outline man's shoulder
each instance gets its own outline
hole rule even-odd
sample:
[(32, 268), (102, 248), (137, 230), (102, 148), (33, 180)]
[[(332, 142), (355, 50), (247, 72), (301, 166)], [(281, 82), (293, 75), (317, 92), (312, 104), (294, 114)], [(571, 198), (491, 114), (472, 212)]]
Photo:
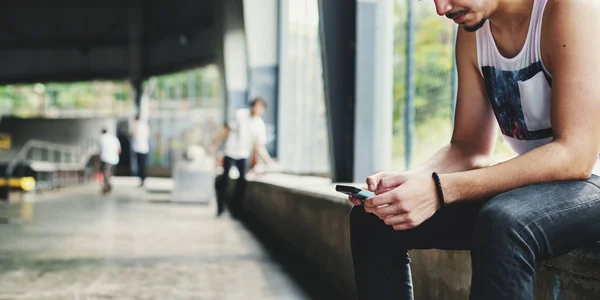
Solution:
[[(547, 0), (546, 6), (543, 14), (542, 23), (542, 41), (547, 48), (552, 48), (551, 45), (557, 37), (573, 36), (576, 31), (582, 30), (582, 27), (576, 25), (585, 24), (591, 24), (588, 22), (593, 22), (597, 24), (597, 20), (600, 15), (600, 1), (596, 0)], [(595, 34), (589, 38), (597, 38)]]
[(567, 7), (571, 6), (578, 7), (598, 7), (598, 3), (600, 3), (596, 0), (547, 0), (546, 9), (554, 7), (558, 7), (563, 6)]
[[(563, 22), (581, 22), (578, 18), (579, 14), (565, 13), (567, 14), (561, 14), (561, 12), (570, 11), (591, 11), (600, 12), (600, 1), (596, 0), (547, 0), (543, 16), (543, 21), (545, 25), (551, 22), (560, 22), (562, 26), (543, 26), (542, 30), (546, 31), (549, 30), (553, 30), (558, 27), (563, 28), (569, 27)], [(555, 19), (560, 16), (560, 20)]]

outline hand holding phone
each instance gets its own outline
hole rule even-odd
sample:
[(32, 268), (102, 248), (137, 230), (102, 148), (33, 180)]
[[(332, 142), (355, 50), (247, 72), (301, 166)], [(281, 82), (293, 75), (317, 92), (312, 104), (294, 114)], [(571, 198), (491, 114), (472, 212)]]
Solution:
[(357, 188), (353, 186), (340, 185), (336, 185), (336, 191), (353, 197), (359, 199), (364, 203), (365, 200), (371, 197), (376, 196), (376, 194), (370, 191)]

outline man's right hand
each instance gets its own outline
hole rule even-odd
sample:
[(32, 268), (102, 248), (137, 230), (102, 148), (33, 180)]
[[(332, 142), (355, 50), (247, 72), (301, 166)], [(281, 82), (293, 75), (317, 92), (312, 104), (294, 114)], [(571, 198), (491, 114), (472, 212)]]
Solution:
[[(384, 171), (377, 173), (367, 177), (366, 182), (366, 186), (362, 187), (368, 190), (377, 194), (380, 183), (384, 178), (394, 177), (401, 174), (400, 172), (390, 171)], [(360, 205), (363, 203), (360, 199), (350, 196), (349, 197), (349, 201), (354, 205)]]

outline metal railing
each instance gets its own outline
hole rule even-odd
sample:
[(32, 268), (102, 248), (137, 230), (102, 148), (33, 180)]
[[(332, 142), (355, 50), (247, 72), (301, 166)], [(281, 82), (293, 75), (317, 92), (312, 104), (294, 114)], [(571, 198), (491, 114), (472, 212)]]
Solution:
[[(95, 142), (90, 140), (81, 145), (75, 146), (70, 146), (39, 140), (29, 140), (20, 148), (7, 165), (4, 173), (5, 183), (12, 178), (17, 167), (25, 163), (36, 164), (42, 167), (46, 166), (46, 171), (62, 171), (66, 170), (70, 171), (81, 170), (85, 167), (92, 155), (98, 151)], [(8, 199), (8, 195), (11, 187), (6, 183), (4, 194), (2, 198)]]
[(86, 164), (90, 156), (95, 150), (95, 144), (91, 142), (87, 142), (83, 145), (75, 146), (70, 146), (38, 140), (28, 140), (12, 159), (7, 166), (5, 173), (6, 176), (12, 175), (12, 173), (17, 166), (25, 162), (43, 162), (55, 164), (60, 170), (61, 167), (70, 166), (80, 167)]

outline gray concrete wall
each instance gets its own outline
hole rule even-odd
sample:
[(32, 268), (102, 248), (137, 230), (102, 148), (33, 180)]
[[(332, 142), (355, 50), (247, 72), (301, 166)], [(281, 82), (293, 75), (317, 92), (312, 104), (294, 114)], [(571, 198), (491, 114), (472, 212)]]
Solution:
[(247, 211), (269, 229), (273, 237), (284, 243), (291, 252), (304, 258), (303, 263), (309, 265), (314, 268), (321, 279), (330, 282), (344, 295), (351, 300), (355, 292), (350, 250), (347, 246), (349, 242), (348, 219), (350, 207), (338, 201), (316, 193), (306, 192), (260, 182), (251, 182), (248, 186), (244, 205)]
[[(333, 185), (316, 186), (312, 184), (302, 184), (302, 177), (286, 179), (295, 181), (290, 185), (282, 186), (282, 179), (275, 184), (266, 180), (249, 182), (244, 206), (247, 212), (262, 223), (273, 237), (286, 245), (288, 250), (304, 259), (304, 263), (314, 268), (316, 274), (333, 285), (348, 299), (355, 299), (355, 290), (349, 242), (349, 216), (350, 208), (344, 196), (333, 193)], [(580, 300), (600, 299), (600, 249), (587, 248), (574, 251), (564, 256), (538, 265), (535, 286), (535, 299)], [(420, 250), (411, 252), (413, 276), (416, 299), (437, 300), (459, 300), (468, 299), (471, 273), (469, 251)]]

